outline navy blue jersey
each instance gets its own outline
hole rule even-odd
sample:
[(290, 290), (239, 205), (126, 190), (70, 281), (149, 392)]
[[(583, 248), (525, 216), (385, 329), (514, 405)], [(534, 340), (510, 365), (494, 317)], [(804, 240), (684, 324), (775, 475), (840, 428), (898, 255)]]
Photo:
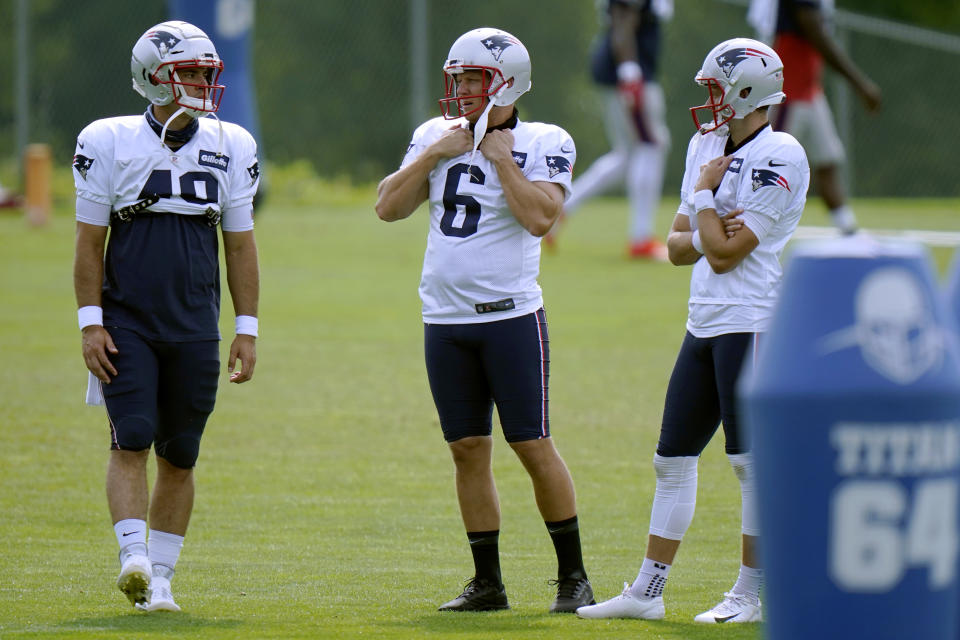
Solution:
[[(612, 5), (619, 4), (638, 8), (640, 17), (635, 34), (637, 57), (646, 82), (655, 79), (657, 68), (661, 36), (660, 21), (652, 7), (653, 0), (641, 0), (634, 2), (623, 0), (608, 0), (608, 13)], [(610, 31), (609, 28), (595, 44), (592, 57), (592, 75), (597, 83), (605, 85), (617, 85), (617, 64), (612, 47)]]
[(105, 261), (102, 305), (104, 312), (104, 326), (128, 328), (149, 339), (164, 341), (195, 341), (220, 339), (218, 327), (220, 295), (217, 228), (209, 225), (204, 217), (165, 213), (142, 212), (127, 223), (115, 220), (111, 223)]

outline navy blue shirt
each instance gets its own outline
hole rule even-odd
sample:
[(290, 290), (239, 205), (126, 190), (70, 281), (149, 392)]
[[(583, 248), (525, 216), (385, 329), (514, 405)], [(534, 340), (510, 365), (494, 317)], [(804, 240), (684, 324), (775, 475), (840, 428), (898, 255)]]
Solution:
[(104, 312), (104, 325), (131, 329), (149, 339), (174, 342), (183, 341), (216, 340), (220, 338), (218, 323), (220, 303), (220, 287), (218, 249), (218, 228), (209, 226), (204, 216), (190, 216), (167, 213), (140, 212), (130, 222), (112, 221), (105, 261), (102, 301)]
[[(652, 81), (656, 76), (661, 37), (659, 20), (652, 9), (652, 0), (643, 0), (632, 2), (621, 0), (608, 0), (608, 13), (613, 4), (638, 7), (640, 12), (640, 18), (635, 34), (637, 56), (645, 81)], [(616, 70), (618, 65), (612, 47), (610, 29), (608, 29), (595, 45), (592, 57), (592, 75), (597, 83), (605, 85), (616, 85), (618, 80)]]
[(799, 29), (794, 19), (794, 13), (797, 7), (807, 7), (815, 9), (821, 9), (821, 4), (819, 0), (779, 0), (778, 7), (776, 34), (787, 33), (800, 34)]

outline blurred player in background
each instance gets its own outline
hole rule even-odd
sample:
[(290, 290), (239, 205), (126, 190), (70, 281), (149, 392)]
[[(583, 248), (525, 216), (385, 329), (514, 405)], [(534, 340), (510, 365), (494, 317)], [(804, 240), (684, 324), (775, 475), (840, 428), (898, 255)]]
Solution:
[[(88, 125), (78, 137), (74, 159), (77, 228), (74, 279), (84, 360), (90, 372), (87, 403), (106, 404), (112, 447), (107, 473), (107, 498), (120, 551), (121, 570), (116, 584), (136, 607), (150, 611), (178, 611), (170, 585), (192, 511), (194, 495), (194, 469), (204, 426), (214, 406), (220, 371), (218, 326), (220, 297), (218, 226), (222, 228), (227, 279), (236, 314), (236, 336), (231, 344), (228, 363), (231, 382), (244, 383), (254, 374), (259, 284), (257, 252), (253, 233), (252, 202), (260, 180), (254, 139), (241, 127), (203, 116), (216, 113), (224, 87), (216, 83), (223, 65), (212, 42), (196, 26), (180, 21), (160, 23), (143, 34), (134, 45), (131, 63), (134, 89), (151, 103), (143, 115), (105, 118)], [(151, 445), (155, 448), (157, 471), (152, 498), (148, 494), (147, 461)]]
[(742, 503), (742, 557), (738, 580), (717, 606), (694, 617), (701, 623), (744, 623), (762, 620), (759, 592), (762, 577), (758, 554), (759, 530), (749, 438), (740, 429), (734, 388), (744, 359), (754, 353), (757, 340), (772, 315), (782, 274), (779, 256), (797, 226), (805, 204), (810, 172), (803, 148), (787, 133), (773, 131), (768, 124), (767, 107), (782, 102), (783, 66), (776, 53), (766, 44), (740, 37), (720, 43), (707, 56), (695, 79), (709, 94), (706, 104), (691, 109), (699, 130), (689, 142), (680, 205), (667, 241), (671, 260), (675, 265), (693, 265), (686, 332), (668, 387), (659, 441), (654, 459), (656, 482), (646, 553), (637, 578), (616, 598), (577, 610), (580, 617), (661, 619), (666, 615), (662, 593), (682, 539), (692, 521), (696, 500), (699, 457), (722, 421), (727, 456), (740, 483)]
[(836, 43), (830, 32), (828, 20), (833, 11), (833, 0), (753, 0), (747, 17), (762, 39), (770, 41), (789, 71), (785, 76), (784, 89), (788, 100), (769, 112), (774, 129), (789, 132), (801, 142), (807, 152), (818, 190), (826, 205), (835, 226), (845, 233), (854, 233), (857, 228), (856, 216), (847, 201), (841, 168), (844, 161), (844, 148), (838, 135), (822, 86), (823, 61), (844, 77), (855, 91), (868, 111), (875, 112), (881, 107), (881, 91), (874, 82), (861, 71)]
[[(565, 216), (573, 216), (582, 203), (615, 187), (626, 187), (630, 211), (628, 255), (633, 258), (667, 261), (666, 246), (655, 237), (655, 216), (661, 195), (665, 162), (670, 140), (663, 92), (656, 79), (661, 40), (660, 23), (673, 17), (673, 0), (603, 0), (606, 31), (595, 44), (591, 63), (593, 79), (601, 88), (605, 107), (604, 118), (612, 150), (598, 159), (574, 181), (573, 193), (564, 206)], [(548, 243), (555, 242), (556, 227), (547, 238)]]
[(496, 405), (504, 435), (532, 479), (536, 502), (554, 545), (558, 561), (557, 594), (550, 612), (570, 612), (594, 600), (583, 564), (573, 481), (550, 436), (548, 406), (549, 338), (539, 282), (540, 238), (552, 227), (569, 192), (576, 151), (570, 135), (555, 125), (520, 121), (514, 103), (532, 87), (529, 52), (516, 37), (497, 29), (480, 27), (455, 40), (444, 66), (446, 93), (441, 102), (443, 117), (432, 118), (416, 129), (400, 169), (386, 177), (378, 187), (377, 215), (386, 222), (408, 218), (424, 200), (428, 202), (429, 230), (421, 282), (427, 374), (443, 432), (454, 460), (460, 509), (476, 570), (460, 596), (442, 605), (440, 611), (479, 611), (509, 608), (499, 563), (500, 507), (492, 470), (492, 409)]

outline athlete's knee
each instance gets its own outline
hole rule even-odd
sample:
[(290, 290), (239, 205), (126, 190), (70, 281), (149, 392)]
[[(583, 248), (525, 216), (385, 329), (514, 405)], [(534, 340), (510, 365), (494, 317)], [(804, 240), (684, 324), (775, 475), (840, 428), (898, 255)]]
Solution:
[(742, 511), (742, 534), (750, 536), (760, 536), (759, 518), (756, 503), (756, 488), (753, 457), (751, 452), (736, 454), (728, 454), (728, 458), (741, 487)]
[(115, 439), (115, 448), (123, 451), (136, 452), (147, 452), (153, 443), (155, 427), (150, 420), (140, 416), (127, 416), (113, 420)]
[(458, 466), (485, 463), (489, 460), (492, 448), (492, 438), (484, 436), (470, 436), (449, 442), (450, 449), (454, 462)]
[(698, 456), (666, 457), (656, 454), (653, 459), (657, 478), (656, 489), (650, 524), (650, 534), (673, 540), (681, 540), (692, 521), (696, 504)]
[(191, 469), (195, 466), (199, 453), (200, 441), (199, 437), (190, 435), (182, 435), (160, 443), (155, 443), (155, 449), (157, 456), (161, 458), (175, 467), (182, 469)]

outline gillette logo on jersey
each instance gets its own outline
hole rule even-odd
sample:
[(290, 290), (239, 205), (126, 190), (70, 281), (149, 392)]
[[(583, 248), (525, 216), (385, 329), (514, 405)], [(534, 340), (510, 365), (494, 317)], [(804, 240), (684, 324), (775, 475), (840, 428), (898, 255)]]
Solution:
[(780, 173), (766, 169), (754, 169), (751, 176), (752, 180), (752, 188), (754, 192), (765, 186), (777, 186), (785, 189), (789, 192), (791, 192), (788, 182)]
[(204, 150), (199, 150), (198, 165), (209, 166), (227, 172), (230, 158), (227, 156)]
[(488, 37), (480, 42), (493, 56), (495, 60), (499, 61), (504, 51), (509, 47), (515, 44), (519, 44), (519, 41), (509, 35), (496, 34)]
[(545, 161), (547, 165), (549, 175), (551, 178), (561, 173), (566, 172), (571, 173), (571, 164), (564, 156), (545, 156)]
[(749, 57), (759, 57), (762, 59), (766, 57), (762, 51), (750, 48), (735, 48), (724, 52), (715, 58), (716, 62), (727, 78), (730, 78), (734, 68), (741, 62)]

